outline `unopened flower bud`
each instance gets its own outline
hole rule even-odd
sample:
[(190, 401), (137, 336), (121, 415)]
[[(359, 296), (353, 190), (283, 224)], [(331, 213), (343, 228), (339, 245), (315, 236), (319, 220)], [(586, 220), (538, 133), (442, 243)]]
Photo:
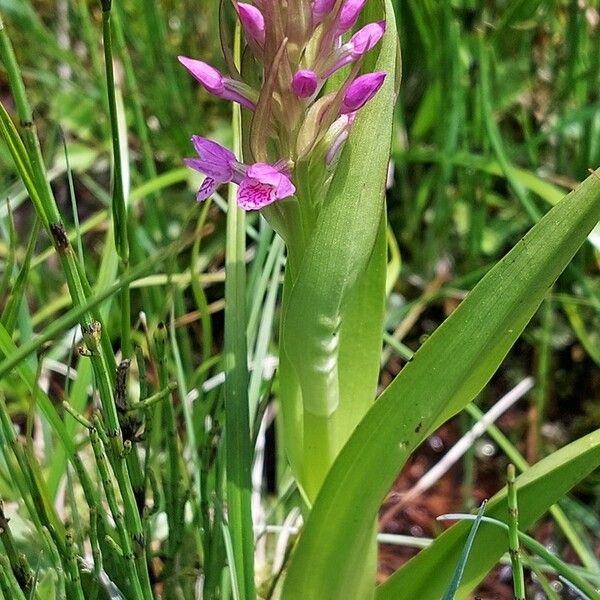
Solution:
[(318, 86), (318, 79), (316, 73), (311, 70), (298, 70), (293, 77), (291, 87), (295, 95), (301, 98), (309, 98), (314, 94)]
[(314, 0), (312, 8), (312, 12), (313, 24), (315, 26), (319, 24), (329, 14), (330, 14), (334, 7), (337, 0)]
[(380, 41), (384, 34), (386, 29), (386, 21), (380, 21), (367, 24), (354, 34), (350, 39), (349, 44), (355, 57), (361, 56), (370, 50)]
[(247, 38), (251, 39), (261, 46), (264, 44), (265, 38), (265, 21), (262, 12), (253, 5), (245, 3), (238, 3), (237, 5), (239, 18)]
[(362, 56), (373, 48), (381, 39), (385, 32), (385, 21), (381, 21), (368, 24), (355, 33), (348, 42), (335, 51), (333, 56), (334, 62), (323, 74), (323, 78), (327, 78), (332, 74), (347, 64), (357, 61)]
[(346, 114), (354, 112), (362, 108), (374, 96), (384, 83), (386, 76), (386, 72), (373, 72), (357, 77), (348, 87), (344, 95), (341, 108), (341, 114)]
[(367, 0), (345, 0), (341, 7), (336, 26), (337, 33), (340, 35), (350, 30), (355, 25), (362, 10)]
[(327, 166), (330, 166), (337, 158), (343, 145), (344, 145), (349, 136), (351, 129), (356, 117), (356, 113), (352, 112), (341, 116), (331, 127), (325, 139), (330, 144), (325, 157), (325, 162)]
[(210, 65), (201, 61), (182, 56), (178, 56), (178, 60), (203, 86), (208, 92), (220, 98), (231, 101), (237, 102), (241, 105), (253, 111), (256, 105), (252, 97), (252, 91), (250, 87), (243, 83), (224, 76), (216, 69)]

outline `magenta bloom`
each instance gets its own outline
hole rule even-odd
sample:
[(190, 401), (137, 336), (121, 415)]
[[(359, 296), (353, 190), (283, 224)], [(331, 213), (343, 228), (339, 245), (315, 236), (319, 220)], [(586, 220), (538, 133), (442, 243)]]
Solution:
[(264, 45), (265, 37), (265, 21), (263, 15), (260, 10), (251, 4), (243, 3), (238, 3), (237, 5), (239, 18), (247, 38), (255, 41), (260, 46)]
[(249, 166), (240, 163), (231, 151), (212, 140), (199, 136), (192, 136), (192, 142), (199, 157), (185, 159), (185, 165), (207, 176), (197, 194), (197, 201), (202, 202), (212, 195), (220, 185), (231, 182), (239, 185), (237, 198), (239, 206), (245, 210), (257, 210), (278, 200), (292, 196), (295, 192), (295, 188), (285, 171), (283, 166), (259, 163)]
[(323, 77), (327, 78), (342, 67), (357, 60), (369, 51), (380, 41), (384, 34), (386, 26), (385, 21), (381, 21), (368, 24), (355, 33), (348, 42), (340, 47), (335, 53), (335, 62), (324, 72)]
[(202, 202), (212, 195), (220, 185), (233, 181), (237, 182), (241, 181), (239, 165), (234, 154), (230, 151), (214, 141), (198, 136), (192, 136), (192, 142), (199, 157), (186, 159), (184, 161), (186, 165), (207, 176), (206, 177), (197, 194), (197, 201)]
[(357, 77), (348, 87), (343, 98), (341, 110), (341, 114), (346, 114), (354, 112), (362, 108), (374, 96), (384, 83), (386, 76), (386, 72), (373, 72)]
[(318, 86), (318, 79), (316, 73), (311, 70), (303, 69), (296, 72), (292, 80), (292, 90), (297, 97), (304, 98), (308, 98), (314, 94)]
[(295, 193), (296, 189), (286, 174), (279, 167), (261, 163), (257, 163), (248, 167), (244, 177), (240, 184), (237, 197), (238, 205), (245, 210), (256, 210), (264, 207), (278, 200), (286, 198), (291, 196)]
[(315, 26), (319, 24), (329, 14), (330, 14), (334, 7), (337, 0), (314, 0), (312, 8), (312, 12), (313, 24)]
[(252, 97), (252, 91), (250, 87), (243, 83), (226, 77), (213, 67), (201, 61), (183, 56), (179, 56), (178, 60), (205, 88), (209, 93), (223, 99), (236, 102), (250, 110), (254, 110), (256, 106)]
[(339, 35), (347, 32), (355, 25), (362, 10), (366, 3), (366, 0), (345, 0), (341, 7), (336, 24), (336, 30)]

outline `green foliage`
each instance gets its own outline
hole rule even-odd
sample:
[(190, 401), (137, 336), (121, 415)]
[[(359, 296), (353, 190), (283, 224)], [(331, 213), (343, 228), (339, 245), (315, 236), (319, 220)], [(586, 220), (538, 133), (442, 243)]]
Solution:
[[(353, 578), (357, 563), (367, 547), (372, 521), (396, 474), (424, 438), (469, 403), (489, 380), (542, 301), (546, 293), (600, 217), (600, 183), (594, 174), (546, 215), (501, 262), (489, 272), (447, 320), (428, 340), (377, 401), (355, 431), (332, 468), (312, 511), (296, 550), (286, 582), (292, 598), (301, 588), (305, 598), (344, 597), (356, 586)], [(321, 541), (323, 537), (331, 543), (328, 554)]]

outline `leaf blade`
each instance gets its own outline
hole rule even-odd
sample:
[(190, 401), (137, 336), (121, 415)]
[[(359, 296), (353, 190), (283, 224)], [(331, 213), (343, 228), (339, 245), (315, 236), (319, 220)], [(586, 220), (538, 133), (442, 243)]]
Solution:
[(285, 598), (293, 598), (295, 591), (302, 589), (303, 598), (342, 598), (341, 592), (352, 585), (352, 568), (362, 551), (367, 548), (371, 524), (381, 501), (406, 459), (426, 434), (461, 410), (487, 383), (541, 302), (546, 292), (569, 262), (600, 217), (600, 183), (595, 174), (590, 177), (548, 213), (482, 280), (445, 323), (439, 327), (382, 395), (359, 425), (334, 464), (317, 499), (293, 557), (284, 590)]

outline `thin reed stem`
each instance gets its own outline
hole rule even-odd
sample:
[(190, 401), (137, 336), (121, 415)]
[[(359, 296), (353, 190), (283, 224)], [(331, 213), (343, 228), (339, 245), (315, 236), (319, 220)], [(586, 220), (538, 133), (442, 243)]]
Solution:
[(507, 468), (508, 507), (509, 523), (508, 539), (509, 543), (509, 554), (511, 559), (513, 578), (513, 587), (515, 600), (525, 600), (525, 588), (523, 566), (520, 554), (520, 550), (518, 532), (518, 508), (517, 493), (515, 485), (516, 475), (516, 470), (514, 464), (509, 464)]

